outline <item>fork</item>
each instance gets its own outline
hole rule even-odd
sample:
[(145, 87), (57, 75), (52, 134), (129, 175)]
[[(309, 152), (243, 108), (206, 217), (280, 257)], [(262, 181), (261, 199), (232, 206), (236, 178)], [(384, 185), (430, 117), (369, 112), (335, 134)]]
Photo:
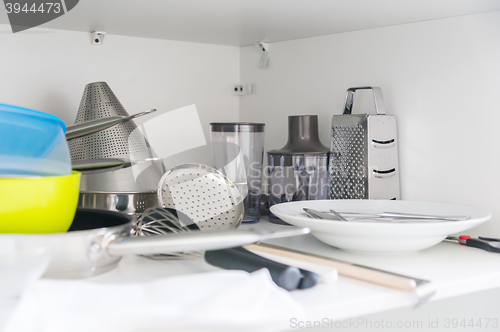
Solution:
[(470, 216), (446, 216), (430, 215), (416, 214), (393, 212), (371, 213), (344, 212), (337, 212), (333, 210), (330, 210), (332, 213), (342, 215), (351, 216), (355, 218), (385, 218), (408, 219), (436, 220), (445, 221), (459, 221), (466, 220), (470, 219)]
[[(334, 210), (329, 210), (332, 214), (307, 208), (302, 209), (310, 216), (315, 219), (323, 219), (339, 221), (345, 221), (350, 222), (342, 214), (346, 216), (350, 215), (355, 219), (350, 221), (377, 222), (405, 223), (413, 222), (415, 223), (420, 222), (447, 221), (458, 221), (470, 219), (470, 216), (438, 216), (397, 213), (388, 213), (374, 214), (366, 213), (344, 212), (338, 212)], [(373, 220), (366, 220), (366, 218), (370, 218)], [(382, 219), (389, 219), (390, 220), (384, 220)]]
[(311, 217), (315, 219), (324, 219), (342, 221), (346, 221), (346, 219), (340, 216), (340, 218), (336, 215), (329, 214), (324, 212), (318, 211), (311, 209), (307, 208), (303, 208), (304, 211)]

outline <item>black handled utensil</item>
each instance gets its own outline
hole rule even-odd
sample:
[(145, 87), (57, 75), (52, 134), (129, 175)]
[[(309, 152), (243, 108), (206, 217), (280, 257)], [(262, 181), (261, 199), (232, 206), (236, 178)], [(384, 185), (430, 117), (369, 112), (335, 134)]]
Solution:
[(287, 290), (304, 289), (315, 286), (320, 280), (320, 276), (315, 273), (279, 263), (265, 258), (251, 252), (241, 247), (236, 248), (217, 250), (206, 251), (204, 258), (209, 264), (226, 269), (237, 270), (243, 270), (249, 272), (253, 272), (266, 267), (269, 271), (273, 280), (278, 286)]
[(500, 239), (497, 238), (479, 237), (476, 239), (471, 237), (467, 235), (461, 235), (458, 237), (454, 237), (450, 236), (446, 238), (446, 240), (457, 241), (460, 245), (464, 245), (481, 249), (485, 250), (489, 252), (500, 253)]

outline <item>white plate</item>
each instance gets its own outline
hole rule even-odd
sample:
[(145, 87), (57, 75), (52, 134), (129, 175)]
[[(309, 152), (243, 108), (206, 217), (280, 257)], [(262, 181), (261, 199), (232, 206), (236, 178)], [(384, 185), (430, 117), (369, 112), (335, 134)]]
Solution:
[[(404, 254), (424, 249), (438, 244), (449, 235), (467, 230), (477, 226), (491, 218), (491, 214), (486, 211), (470, 207), (438, 203), (407, 201), (375, 200), (320, 200), (316, 201), (300, 201), (278, 204), (271, 207), (271, 212), (281, 219), (292, 225), (310, 228), (313, 236), (325, 243), (339, 248), (346, 251), (365, 254)], [(302, 208), (308, 208), (326, 212), (333, 209), (337, 211), (348, 212), (378, 213), (385, 212), (398, 212), (431, 215), (466, 215), (472, 218), (462, 221), (441, 221), (421, 223), (406, 223), (376, 222), (320, 220), (311, 218), (304, 212)]]

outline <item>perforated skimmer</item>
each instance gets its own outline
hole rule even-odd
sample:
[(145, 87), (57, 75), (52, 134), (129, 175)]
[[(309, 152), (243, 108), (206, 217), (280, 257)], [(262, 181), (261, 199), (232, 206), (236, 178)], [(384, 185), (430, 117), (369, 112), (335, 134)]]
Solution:
[(243, 214), (244, 210), (242, 197), (236, 187), (225, 175), (213, 168), (204, 165), (196, 164), (182, 164), (166, 172), (160, 180), (158, 188), (158, 199), (162, 207), (167, 208), (172, 208), (185, 214), (193, 220), (201, 230), (227, 228), (235, 228), (239, 226), (243, 219)]

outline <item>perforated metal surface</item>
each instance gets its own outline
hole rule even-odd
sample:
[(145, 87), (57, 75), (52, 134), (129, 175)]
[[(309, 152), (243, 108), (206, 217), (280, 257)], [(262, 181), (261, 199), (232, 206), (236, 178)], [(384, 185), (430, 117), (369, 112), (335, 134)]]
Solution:
[[(105, 158), (118, 157), (127, 158), (130, 154), (147, 152), (149, 148), (149, 144), (137, 128), (133, 121), (129, 121), (115, 126), (100, 132), (69, 141), (70, 152), (72, 160), (83, 160)], [(75, 124), (90, 120), (113, 116), (127, 116), (129, 115), (112, 91), (106, 82), (94, 82), (86, 85), (75, 121)]]
[(332, 131), (330, 165), (330, 175), (331, 179), (330, 194), (330, 199), (361, 199), (367, 197), (367, 161), (366, 131), (364, 127), (359, 124), (355, 126), (333, 126)]
[(244, 209), (242, 197), (236, 187), (228, 178), (218, 171), (210, 167), (197, 164), (184, 164), (176, 167), (166, 172), (160, 181), (158, 189), (158, 197), (162, 207), (175, 209), (182, 212), (192, 219), (198, 226), (202, 230), (212, 228), (234, 228), (239, 226), (242, 221)]

